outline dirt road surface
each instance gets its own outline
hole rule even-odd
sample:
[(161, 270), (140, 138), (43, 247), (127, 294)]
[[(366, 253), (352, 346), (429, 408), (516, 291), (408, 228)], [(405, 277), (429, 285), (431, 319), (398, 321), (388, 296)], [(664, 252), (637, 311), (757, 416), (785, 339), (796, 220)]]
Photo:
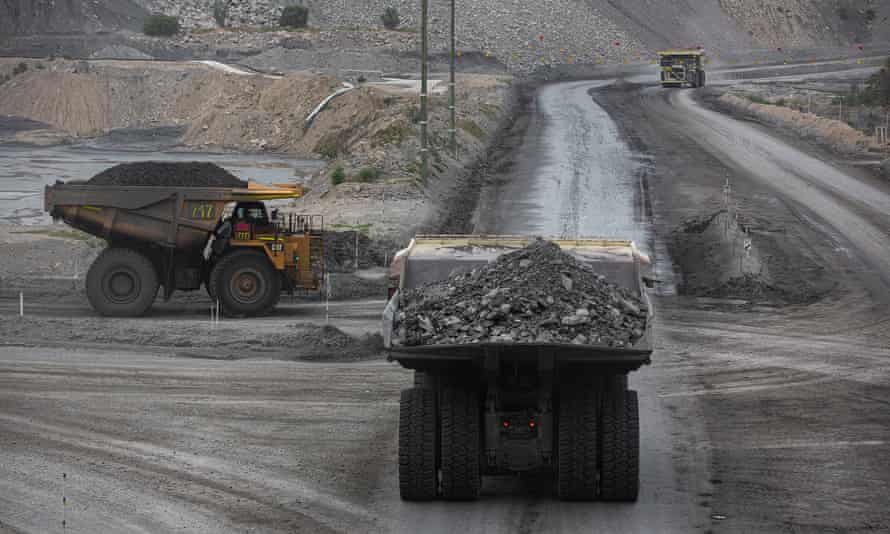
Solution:
[[(283, 357), (216, 360), (179, 355), (175, 347), (42, 346), (39, 338), (0, 349), (0, 530), (38, 532), (68, 531), (441, 532), (880, 532), (890, 530), (888, 448), (890, 441), (890, 353), (889, 314), (890, 186), (776, 133), (705, 110), (693, 93), (595, 81), (543, 87), (503, 142), (505, 148), (487, 178), (476, 228), (488, 231), (543, 231), (567, 235), (591, 233), (600, 221), (616, 221), (654, 256), (663, 285), (657, 298), (656, 350), (652, 364), (630, 378), (641, 399), (641, 495), (637, 504), (561, 503), (555, 499), (549, 479), (487, 479), (481, 502), (413, 504), (399, 501), (396, 478), (397, 392), (411, 383), (410, 374), (376, 356), (358, 361), (289, 361)], [(732, 248), (742, 227), (760, 264), (755, 280), (772, 291), (707, 297), (685, 290), (690, 274), (719, 289), (741, 253)], [(233, 326), (263, 335), (296, 320), (323, 322), (323, 305), (286, 305), (282, 315)], [(374, 301), (356, 307), (342, 306), (331, 323), (356, 333), (375, 329)], [(37, 306), (43, 316), (98, 325), (87, 309), (48, 300)], [(147, 320), (171, 330), (203, 321), (197, 305)], [(738, 221), (712, 232), (701, 221), (726, 208), (726, 179)], [(3, 322), (16, 322), (14, 301), (0, 306)], [(542, 208), (547, 202), (560, 205), (556, 215)]]

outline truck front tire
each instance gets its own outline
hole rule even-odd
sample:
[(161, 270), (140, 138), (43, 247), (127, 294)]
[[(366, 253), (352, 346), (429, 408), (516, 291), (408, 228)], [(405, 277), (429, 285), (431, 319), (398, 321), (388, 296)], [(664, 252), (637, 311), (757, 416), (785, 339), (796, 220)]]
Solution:
[(146, 256), (136, 250), (125, 248), (106, 248), (92, 264), (86, 276), (86, 290), (88, 299), (95, 310), (103, 316), (122, 317), (136, 317), (144, 315), (151, 307), (157, 295), (159, 284), (157, 273), (153, 264)]
[(443, 498), (451, 500), (478, 500), (481, 488), (481, 445), (480, 429), (481, 421), (478, 394), (473, 388), (459, 383), (443, 385), (440, 389), (440, 421), (441, 491)]
[(595, 500), (597, 496), (597, 439), (599, 391), (596, 385), (584, 383), (563, 384), (559, 402), (558, 425), (557, 491), (560, 499), (583, 501)]
[(221, 258), (213, 268), (210, 277), (211, 294), (219, 299), (223, 312), (229, 316), (239, 317), (259, 315), (275, 307), (280, 299), (281, 289), (281, 278), (267, 257), (261, 252), (246, 249), (234, 251)]
[(429, 389), (411, 388), (402, 391), (400, 401), (398, 457), (399, 461), (399, 485), (401, 498), (410, 501), (427, 501), (437, 498), (438, 481), (437, 477), (438, 469), (436, 460), (437, 446), (436, 438), (437, 434), (435, 392)]
[(610, 392), (604, 392), (601, 410), (600, 454), (600, 495), (603, 500), (614, 501), (637, 501), (639, 487), (639, 425), (637, 392), (632, 390), (622, 391), (614, 390)]

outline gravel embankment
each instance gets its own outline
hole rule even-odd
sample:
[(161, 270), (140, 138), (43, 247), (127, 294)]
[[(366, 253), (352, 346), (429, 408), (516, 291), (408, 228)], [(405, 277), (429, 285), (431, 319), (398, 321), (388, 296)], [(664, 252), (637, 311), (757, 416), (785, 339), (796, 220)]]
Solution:
[(493, 342), (500, 343), (565, 343), (630, 347), (645, 334), (647, 313), (645, 304), (631, 292), (608, 282), (589, 265), (562, 250), (552, 242), (538, 241), (521, 250), (503, 255), (493, 263), (437, 283), (407, 291), (401, 296), (400, 309), (395, 326), (397, 343), (408, 346)]

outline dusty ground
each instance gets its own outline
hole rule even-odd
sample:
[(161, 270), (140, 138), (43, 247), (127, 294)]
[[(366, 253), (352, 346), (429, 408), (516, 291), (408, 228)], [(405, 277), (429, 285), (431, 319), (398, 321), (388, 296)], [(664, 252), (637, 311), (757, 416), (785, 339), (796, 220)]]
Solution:
[[(106, 345), (116, 329), (93, 317), (84, 300), (41, 297), (18, 324), (15, 294), (0, 300), (5, 329), (24, 328), (26, 338), (0, 347), (0, 427), (5, 453), (0, 459), (0, 520), (3, 528), (42, 532), (60, 530), (63, 518), (71, 531), (175, 529), (289, 531), (573, 532), (594, 529), (604, 532), (880, 532), (890, 529), (886, 498), (890, 483), (884, 452), (890, 439), (887, 313), (890, 192), (886, 183), (831, 159), (812, 147), (790, 143), (766, 129), (703, 109), (691, 91), (664, 91), (651, 85), (610, 88), (604, 81), (533, 90), (524, 111), (502, 138), (480, 186), (490, 231), (518, 228), (590, 230), (598, 218), (613, 218), (640, 234), (667, 280), (681, 284), (705, 265), (721, 277), (731, 273), (739, 257), (727, 244), (738, 240), (747, 222), (756, 257), (768, 267), (770, 285), (782, 288), (827, 283), (824, 291), (803, 290), (812, 300), (801, 302), (728, 294), (719, 299), (659, 291), (654, 364), (631, 376), (631, 385), (641, 393), (642, 495), (636, 505), (557, 503), (545, 479), (488, 479), (481, 503), (414, 505), (398, 501), (395, 466), (397, 391), (411, 382), (408, 374), (384, 362), (312, 363), (262, 359), (222, 361), (181, 357), (183, 348)], [(224, 335), (260, 339), (293, 324), (324, 324), (324, 305), (286, 303), (279, 316), (224, 324)], [(157, 316), (124, 325), (124, 335), (138, 336), (158, 325), (170, 339), (197, 334), (204, 323), (204, 304), (184, 302), (161, 307)], [(728, 176), (734, 209), (742, 215), (731, 231), (702, 232), (694, 253), (683, 253), (673, 240), (674, 232), (721, 210)], [(331, 323), (352, 336), (376, 330), (382, 300), (333, 307)], [(68, 333), (91, 328), (105, 340), (71, 341)], [(559, 165), (567, 165), (566, 179), (554, 180)], [(541, 205), (560, 206), (556, 214), (540, 210)], [(71, 502), (66, 512), (59, 504), (62, 495)], [(549, 147), (548, 139), (571, 141)]]

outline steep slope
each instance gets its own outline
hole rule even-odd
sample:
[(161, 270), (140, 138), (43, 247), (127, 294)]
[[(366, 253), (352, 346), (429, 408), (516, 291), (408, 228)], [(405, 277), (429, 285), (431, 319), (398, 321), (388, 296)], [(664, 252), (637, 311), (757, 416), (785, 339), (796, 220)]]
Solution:
[(148, 13), (141, 5), (133, 0), (0, 0), (0, 35), (15, 35), (92, 32), (125, 29), (138, 29)]

